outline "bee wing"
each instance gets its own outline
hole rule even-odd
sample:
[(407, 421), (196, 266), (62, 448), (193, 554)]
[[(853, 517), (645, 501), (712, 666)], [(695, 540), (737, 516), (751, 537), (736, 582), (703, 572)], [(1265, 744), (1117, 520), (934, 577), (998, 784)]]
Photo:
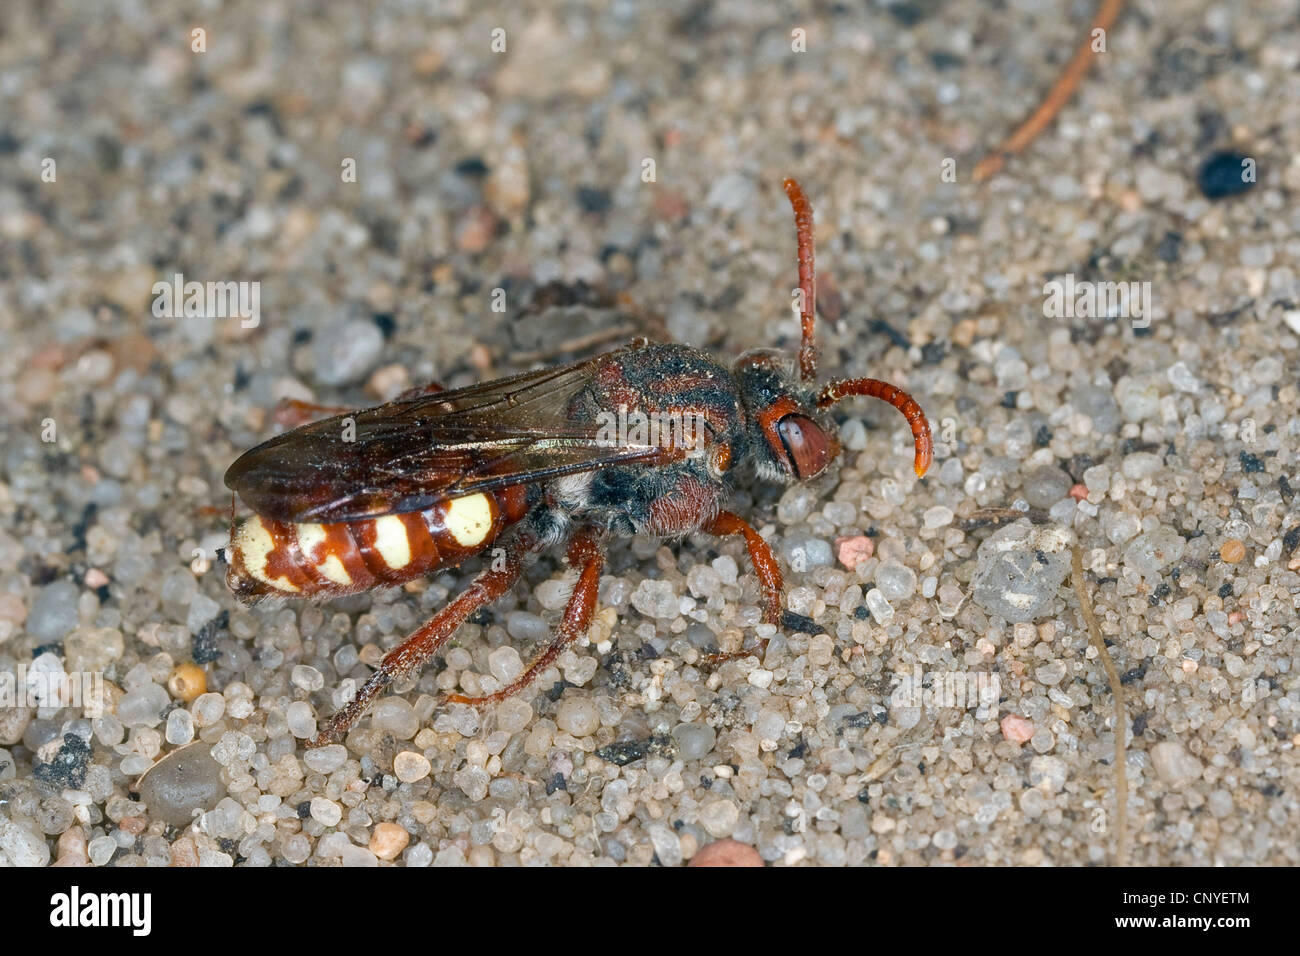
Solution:
[(227, 471), (224, 482), (257, 513), (275, 520), (331, 522), (350, 521), (424, 509), (453, 497), (627, 463), (652, 463), (666, 454), (659, 445), (616, 444), (595, 422), (573, 420), (573, 402), (590, 380), (599, 357), (571, 366), (545, 369), (449, 391), (407, 399), (312, 423), (277, 436), (243, 454)]

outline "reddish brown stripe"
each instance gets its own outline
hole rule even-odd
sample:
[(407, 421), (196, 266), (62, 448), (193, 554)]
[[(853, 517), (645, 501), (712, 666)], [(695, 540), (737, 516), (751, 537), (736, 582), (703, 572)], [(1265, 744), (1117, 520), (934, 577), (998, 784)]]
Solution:
[(426, 573), (440, 563), (442, 557), (436, 542), (430, 533), (423, 512), (410, 512), (399, 516), (406, 530), (411, 559), (406, 568), (401, 570), (411, 577)]
[(377, 528), (377, 519), (369, 519), (350, 523), (351, 534), (357, 544), (359, 555), (369, 573), (379, 582), (390, 584), (405, 580), (399, 573), (395, 575), (376, 546), (378, 537)]
[(505, 524), (512, 524), (519, 520), (526, 514), (528, 509), (527, 488), (523, 485), (513, 485), (495, 492), (494, 496), (505, 515)]
[(360, 590), (373, 586), (375, 581), (363, 559), (349, 524), (345, 523), (324, 524), (325, 540), (320, 550), (322, 560), (329, 555), (337, 557), (352, 580), (354, 588)]
[(304, 592), (314, 590), (313, 581), (302, 569), (303, 559), (302, 553), (297, 544), (296, 534), (293, 525), (289, 523), (262, 518), (262, 523), (272, 539), (274, 546), (266, 557), (265, 576), (272, 580), (283, 577)]

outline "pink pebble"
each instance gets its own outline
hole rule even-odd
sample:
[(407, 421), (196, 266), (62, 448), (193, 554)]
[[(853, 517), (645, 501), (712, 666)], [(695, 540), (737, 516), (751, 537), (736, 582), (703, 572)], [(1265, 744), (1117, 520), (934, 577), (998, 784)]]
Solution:
[(84, 582), (87, 587), (93, 589), (97, 589), (109, 583), (109, 578), (100, 568), (91, 568), (85, 573)]
[(1085, 484), (1080, 483), (1072, 486), (1068, 493), (1069, 496), (1079, 501), (1085, 500), (1088, 495), (1088, 490)]
[(760, 867), (764, 865), (756, 849), (750, 846), (731, 839), (722, 839), (709, 844), (699, 850), (690, 861), (689, 866), (694, 867)]
[(1024, 744), (1032, 738), (1035, 730), (1033, 723), (1026, 718), (1012, 714), (1008, 714), (1000, 721), (1000, 727), (1005, 739), (1017, 744)]
[(871, 538), (864, 535), (841, 537), (836, 539), (837, 556), (839, 560), (847, 569), (852, 570), (860, 563), (871, 557), (874, 551), (874, 544)]

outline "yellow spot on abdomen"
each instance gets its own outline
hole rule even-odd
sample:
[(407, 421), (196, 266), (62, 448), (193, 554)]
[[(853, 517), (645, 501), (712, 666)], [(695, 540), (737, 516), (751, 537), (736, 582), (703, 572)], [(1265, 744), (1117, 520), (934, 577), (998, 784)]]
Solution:
[(326, 579), (342, 586), (350, 586), (354, 582), (338, 557), (330, 553), (317, 562), (315, 554), (317, 550), (326, 540), (326, 531), (320, 523), (302, 523), (295, 526), (299, 547), (303, 554)]
[(456, 542), (463, 547), (472, 547), (482, 544), (492, 527), (492, 516), (491, 505), (483, 492), (449, 501), (445, 516), (445, 526)]
[(374, 545), (387, 566), (393, 570), (401, 570), (411, 561), (411, 551), (407, 528), (400, 517), (396, 515), (386, 515), (375, 520), (374, 529)]
[(299, 588), (284, 576), (270, 577), (267, 572), (267, 567), (270, 556), (276, 549), (275, 541), (260, 516), (253, 516), (240, 524), (234, 536), (234, 547), (238, 552), (243, 561), (243, 566), (252, 577), (275, 589), (288, 592), (298, 592)]

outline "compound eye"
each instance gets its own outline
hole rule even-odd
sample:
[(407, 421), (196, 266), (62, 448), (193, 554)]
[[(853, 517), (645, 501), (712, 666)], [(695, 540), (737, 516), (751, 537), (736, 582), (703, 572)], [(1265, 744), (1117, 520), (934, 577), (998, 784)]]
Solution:
[(777, 432), (784, 446), (797, 478), (806, 479), (816, 476), (828, 465), (834, 455), (831, 440), (817, 423), (806, 416), (791, 413), (778, 421)]

